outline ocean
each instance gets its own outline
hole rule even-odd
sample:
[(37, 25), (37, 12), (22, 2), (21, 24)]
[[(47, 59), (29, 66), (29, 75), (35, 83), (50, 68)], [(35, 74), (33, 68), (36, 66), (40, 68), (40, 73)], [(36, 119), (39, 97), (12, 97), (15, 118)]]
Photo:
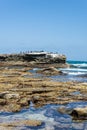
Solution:
[[(68, 68), (62, 68), (58, 69), (60, 68), (57, 69), (60, 70), (64, 73), (63, 75), (45, 76), (46, 77), (50, 78), (55, 81), (64, 82), (70, 81), (81, 82), (87, 82), (87, 62), (85, 61), (67, 61), (67, 63), (71, 66)], [(29, 71), (35, 74), (33, 75), (36, 77), (40, 77), (38, 78), (42, 77), (40, 78), (45, 77), (43, 75), (39, 74), (36, 73), (36, 69), (37, 70), (40, 68), (35, 68), (32, 70)]]
[(63, 81), (72, 81), (83, 82), (87, 82), (87, 62), (85, 61), (68, 61), (66, 62), (71, 65), (70, 66), (69, 68), (60, 68), (60, 69), (64, 74), (65, 75), (52, 76), (50, 77), (54, 80), (61, 81), (65, 82)]

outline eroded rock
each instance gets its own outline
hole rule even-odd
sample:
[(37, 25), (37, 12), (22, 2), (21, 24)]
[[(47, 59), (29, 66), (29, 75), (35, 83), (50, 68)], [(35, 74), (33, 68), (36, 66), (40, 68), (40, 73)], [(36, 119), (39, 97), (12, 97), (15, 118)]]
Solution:
[(87, 107), (83, 107), (85, 108), (74, 108), (71, 113), (70, 115), (74, 118), (72, 119), (80, 119), (84, 120), (87, 119)]
[(0, 98), (4, 98), (6, 94), (10, 93), (7, 91), (5, 92), (0, 92)]
[[(29, 67), (27, 67), (28, 63), (24, 64), (26, 63), (19, 62), (17, 63), (12, 61), (10, 62), (3, 63), (5, 67), (5, 70), (4, 67), (0, 69), (0, 97), (1, 101), (0, 110), (7, 111), (19, 111), (23, 108), (29, 107), (29, 103), (31, 100), (34, 104), (34, 106), (39, 107), (48, 104), (62, 104), (62, 105), (66, 104), (70, 102), (85, 101), (87, 101), (87, 84), (80, 83), (74, 82), (62, 82), (52, 81), (51, 79), (45, 78), (41, 78), (27, 77), (27, 78), (23, 76), (28, 74), (27, 70), (28, 70)], [(52, 67), (51, 66), (51, 70), (50, 74), (56, 70), (58, 75), (58, 70)], [(26, 66), (23, 71), (22, 69), (21, 71), (20, 65), (23, 67), (24, 66)], [(14, 74), (18, 72), (20, 75), (18, 76)], [(18, 68), (13, 69), (15, 64)], [(75, 94), (75, 92), (78, 92), (78, 90), (80, 94)], [(47, 71), (50, 69), (46, 68), (47, 69), (49, 69), (45, 71)], [(10, 74), (10, 76), (7, 75)], [(74, 93), (74, 95), (71, 94)], [(25, 69), (26, 71), (24, 71)], [(43, 77), (45, 77), (44, 75)], [(12, 104), (14, 105), (11, 105)]]
[(19, 98), (19, 94), (17, 93), (11, 93), (13, 94), (7, 93), (9, 94), (5, 94), (4, 98), (7, 99), (18, 99)]
[(46, 75), (59, 75), (63, 74), (63, 72), (53, 67), (48, 67), (50, 68), (46, 68), (39, 70), (35, 71), (38, 73), (40, 73)]
[(74, 108), (67, 108), (66, 106), (62, 106), (58, 108), (58, 112), (63, 113), (61, 114), (66, 114), (71, 115), (73, 120), (87, 120), (87, 107), (79, 108), (80, 107)]
[(41, 121), (37, 120), (19, 120), (21, 121), (16, 121), (8, 123), (0, 123), (0, 126), (7, 127), (7, 130), (9, 126), (10, 127), (12, 128), (22, 126), (20, 127), (25, 126), (39, 126), (43, 123)]
[(10, 104), (6, 107), (6, 111), (13, 112), (19, 112), (21, 110), (21, 106), (18, 104), (13, 103), (12, 105), (12, 103)]
[(18, 102), (19, 105), (20, 103), (21, 107), (25, 106), (29, 106), (30, 102), (30, 99), (25, 98), (21, 98)]
[(7, 104), (7, 103), (5, 99), (0, 99), (0, 105), (2, 105), (2, 106)]

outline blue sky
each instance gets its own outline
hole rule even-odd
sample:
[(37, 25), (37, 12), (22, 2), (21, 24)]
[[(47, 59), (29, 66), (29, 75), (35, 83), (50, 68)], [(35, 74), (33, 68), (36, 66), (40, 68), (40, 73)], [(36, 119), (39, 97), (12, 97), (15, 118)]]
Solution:
[(39, 51), (40, 50), (62, 53), (66, 55), (67, 59), (76, 60), (87, 60), (87, 0), (0, 0), (0, 53), (13, 53), (22, 51), (35, 50)]

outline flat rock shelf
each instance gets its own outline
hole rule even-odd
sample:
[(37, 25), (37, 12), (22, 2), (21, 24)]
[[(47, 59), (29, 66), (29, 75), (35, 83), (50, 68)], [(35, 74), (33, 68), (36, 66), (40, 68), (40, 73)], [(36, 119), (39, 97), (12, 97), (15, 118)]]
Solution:
[[(78, 109), (82, 110), (82, 107), (87, 107), (87, 84), (86, 82), (82, 83), (82, 82), (71, 81), (63, 82), (55, 81), (51, 80), (48, 76), (34, 77), (34, 72), (33, 74), (31, 70), (34, 68), (32, 66), (30, 67), (27, 62), (20, 62), (8, 61), (10, 62), (5, 61), (0, 63), (1, 64), (0, 71), (0, 129), (12, 130), (13, 129), (24, 130), (28, 129), (37, 130), (41, 130), (48, 129), (53, 130), (60, 129), (67, 130), (65, 129), (73, 130), (82, 129), (80, 130), (87, 129), (87, 122), (83, 115), (79, 116), (83, 118), (73, 118), (74, 115), (75, 117), (75, 111), (79, 110)], [(68, 106), (70, 111), (72, 108), (72, 112), (71, 114), (67, 113), (66, 112), (67, 111), (68, 111)], [(65, 111), (65, 112), (65, 113), (60, 113), (62, 112), (57, 110), (59, 110), (60, 107), (60, 110)], [(57, 70), (51, 67), (52, 71), (57, 71)], [(47, 72), (47, 69), (43, 71)], [(85, 115), (86, 117), (86, 112)]]

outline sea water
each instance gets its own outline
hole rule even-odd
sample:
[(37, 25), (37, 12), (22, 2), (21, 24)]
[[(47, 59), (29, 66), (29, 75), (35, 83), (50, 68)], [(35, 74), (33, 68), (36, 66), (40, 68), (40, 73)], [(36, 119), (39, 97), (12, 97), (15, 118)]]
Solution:
[[(58, 113), (58, 108), (62, 106), (62, 105), (49, 104), (44, 106), (40, 108), (34, 108), (34, 107), (31, 102), (31, 104), (29, 108), (29, 109), (22, 110), (21, 112), (15, 113), (0, 113), (0, 122), (5, 122), (9, 123), (9, 121), (11, 122), (15, 121), (26, 120), (38, 120), (42, 121), (42, 124), (43, 125), (34, 127), (24, 126), (14, 128), (14, 130), (87, 130), (87, 122), (86, 120), (84, 121), (77, 122), (72, 120), (71, 116), (67, 115), (68, 114), (63, 114), (59, 112)], [(70, 108), (83, 107), (87, 106), (87, 102), (73, 102), (75, 103), (70, 103), (64, 106), (67, 108), (70, 109)]]
[(87, 82), (87, 62), (85, 61), (67, 61), (67, 63), (71, 66), (68, 68), (60, 68), (60, 70), (65, 74), (63, 75), (52, 76), (50, 77), (54, 80), (61, 81), (72, 81), (83, 82)]
[(48, 76), (36, 73), (37, 70), (41, 68), (35, 68), (32, 70), (29, 71), (34, 74), (34, 77), (44, 78), (45, 77), (51, 78), (52, 80), (57, 81), (64, 82), (69, 81), (73, 81), (77, 82), (75, 81), (80, 82), (87, 82), (87, 62), (85, 61), (67, 61), (67, 63), (71, 66), (67, 68), (58, 68), (58, 70), (60, 70), (65, 74), (61, 75), (58, 75), (54, 76), (56, 75), (52, 76)]

